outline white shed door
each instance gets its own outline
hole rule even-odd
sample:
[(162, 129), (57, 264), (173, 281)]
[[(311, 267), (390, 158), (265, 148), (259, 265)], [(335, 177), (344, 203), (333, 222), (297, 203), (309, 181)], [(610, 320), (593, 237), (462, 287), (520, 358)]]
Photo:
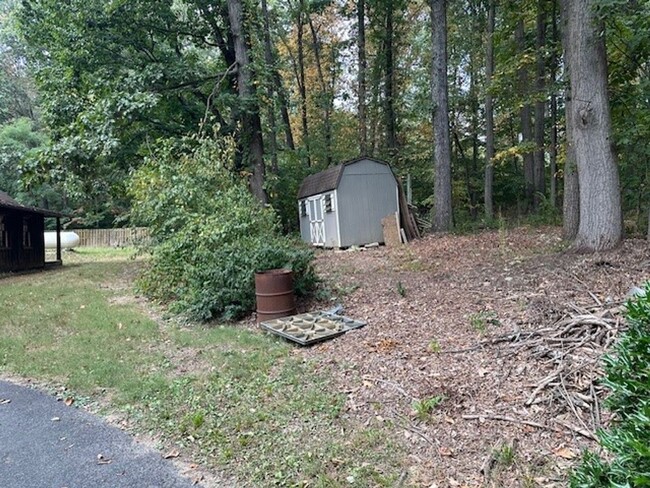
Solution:
[(315, 245), (323, 246), (325, 243), (325, 235), (324, 212), (324, 199), (321, 195), (308, 199), (308, 205), (310, 225), (311, 244)]

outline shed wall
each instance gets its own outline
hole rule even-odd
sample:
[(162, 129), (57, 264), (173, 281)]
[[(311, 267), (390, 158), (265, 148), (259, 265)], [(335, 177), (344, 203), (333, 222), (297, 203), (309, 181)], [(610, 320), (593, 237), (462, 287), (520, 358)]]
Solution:
[[(36, 268), (41, 268), (45, 266), (44, 236), (44, 216), (28, 212), (2, 210), (0, 213), (3, 217), (4, 227), (7, 233), (9, 242), (8, 248), (0, 247), (0, 272), (18, 271)], [(29, 230), (31, 245), (27, 247), (23, 246), (23, 227), (24, 217)]]
[(397, 210), (397, 186), (395, 178), (391, 170), (387, 165), (367, 160), (363, 160), (345, 167), (337, 192), (341, 239), (339, 247), (346, 247), (384, 241), (381, 220), (388, 215), (394, 214)]
[[(338, 211), (337, 206), (337, 191), (329, 191), (321, 194), (312, 196), (299, 201), (298, 209), (299, 213), (301, 239), (305, 242), (314, 244), (312, 240), (310, 223), (312, 218), (311, 213), (311, 207), (308, 202), (311, 201), (316, 201), (316, 203), (322, 211), (322, 217), (325, 235), (324, 247), (340, 247), (339, 241), (337, 215)], [(325, 204), (324, 199), (328, 194), (332, 200), (332, 212), (325, 212)], [(303, 216), (301, 210), (301, 205), (304, 200), (306, 207), (307, 215)]]

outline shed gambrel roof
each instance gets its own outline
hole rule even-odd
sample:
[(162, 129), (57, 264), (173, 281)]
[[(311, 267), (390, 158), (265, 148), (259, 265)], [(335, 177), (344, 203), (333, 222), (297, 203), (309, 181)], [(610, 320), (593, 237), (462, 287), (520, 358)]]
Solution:
[(65, 217), (65, 215), (61, 213), (49, 210), (23, 205), (18, 202), (12, 198), (6, 193), (0, 190), (0, 208), (5, 208), (14, 210), (18, 210), (36, 213), (41, 214), (47, 217)]
[(384, 165), (389, 166), (387, 162), (368, 157), (359, 157), (329, 168), (320, 172), (306, 177), (301, 184), (298, 194), (298, 200), (336, 189), (339, 184), (345, 167), (361, 161), (367, 160)]

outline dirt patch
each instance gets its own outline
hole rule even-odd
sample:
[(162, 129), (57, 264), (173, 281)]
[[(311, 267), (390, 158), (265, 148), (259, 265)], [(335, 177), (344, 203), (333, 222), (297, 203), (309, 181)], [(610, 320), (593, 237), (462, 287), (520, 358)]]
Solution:
[[(631, 288), (648, 279), (650, 270), (650, 248), (644, 240), (628, 240), (616, 251), (586, 255), (563, 252), (558, 228), (524, 229), (467, 236), (431, 236), (403, 247), (344, 252), (324, 251), (317, 256), (319, 272), (339, 290), (350, 291), (343, 299), (346, 315), (369, 322), (367, 327), (297, 353), (320, 362), (347, 395), (346, 412), (366, 425), (382, 424), (403, 439), (411, 465), (404, 484), (419, 486), (564, 486), (567, 471), (584, 447), (595, 447), (595, 443), (572, 428), (564, 428), (558, 421), (570, 422), (570, 416), (559, 418), (555, 400), (526, 405), (534, 390), (550, 371), (548, 356), (537, 356), (527, 348), (516, 349), (506, 342), (451, 355), (444, 351), (470, 349), (478, 343), (514, 331), (546, 329), (576, 310), (617, 308)], [(426, 401), (439, 396), (444, 400), (427, 415), (421, 415)], [(585, 373), (590, 381), (600, 372), (596, 366)], [(485, 462), (491, 466), (486, 477)]]

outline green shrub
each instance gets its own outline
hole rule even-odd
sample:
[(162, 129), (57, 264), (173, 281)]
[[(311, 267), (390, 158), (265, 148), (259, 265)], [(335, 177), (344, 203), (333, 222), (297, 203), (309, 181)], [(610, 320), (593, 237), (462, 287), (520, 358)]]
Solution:
[(627, 310), (629, 328), (614, 348), (613, 353), (605, 357), (606, 377), (603, 382), (611, 391), (605, 405), (615, 415), (613, 425), (609, 430), (597, 433), (601, 444), (609, 453), (609, 461), (603, 460), (593, 453), (586, 453), (579, 468), (573, 473), (571, 484), (572, 488), (611, 487), (650, 487), (650, 282), (645, 285), (644, 293), (628, 303)]
[(229, 167), (233, 153), (232, 143), (227, 140), (201, 140), (187, 139), (180, 141), (160, 141), (157, 150), (133, 176), (131, 190), (134, 200), (133, 222), (149, 226), (151, 238), (148, 250), (152, 257), (150, 264), (139, 280), (139, 287), (150, 297), (169, 303), (171, 311), (187, 315), (192, 319), (207, 320), (212, 318), (235, 319), (255, 308), (254, 273), (265, 269), (288, 268), (294, 271), (296, 293), (306, 295), (313, 287), (316, 280), (312, 264), (313, 252), (305, 246), (280, 234), (278, 220), (272, 208), (261, 206), (247, 189), (243, 179), (235, 176)]

